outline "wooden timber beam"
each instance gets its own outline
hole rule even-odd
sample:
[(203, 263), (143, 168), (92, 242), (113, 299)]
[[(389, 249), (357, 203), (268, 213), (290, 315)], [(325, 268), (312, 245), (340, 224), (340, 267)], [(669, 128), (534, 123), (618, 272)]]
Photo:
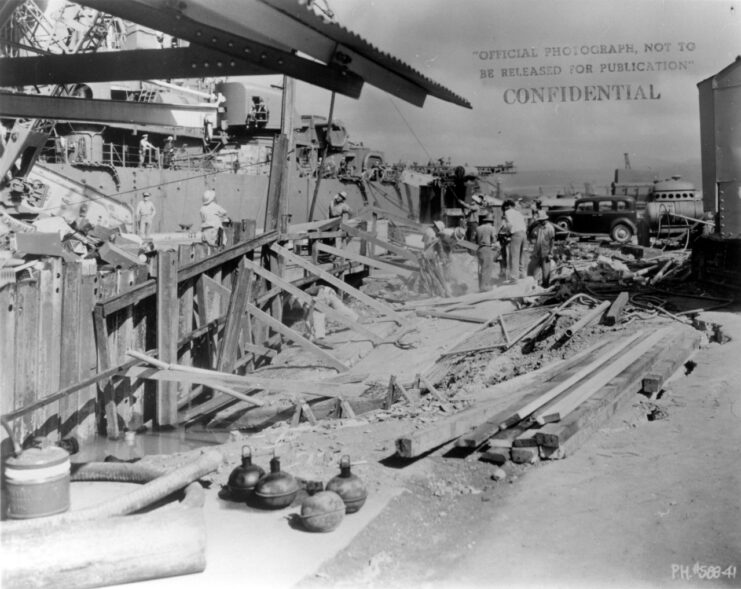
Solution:
[(315, 299), (299, 288), (287, 281), (279, 277), (256, 263), (246, 260), (242, 263), (256, 274), (266, 279), (272, 284), (281, 288), (299, 300), (309, 305), (313, 305), (317, 309), (332, 319), (345, 325), (351, 329), (369, 338), (375, 343), (379, 343), (381, 340), (380, 336), (359, 323), (340, 313), (328, 306), (327, 304)]
[(246, 303), (245, 306), (246, 311), (276, 331), (284, 335), (286, 338), (303, 347), (315, 355), (328, 362), (330, 366), (334, 367), (343, 372), (347, 371), (348, 367), (338, 360), (338, 359), (271, 316), (250, 303)]
[(404, 323), (402, 319), (392, 308), (387, 305), (383, 304), (353, 287), (329, 273), (322, 270), (313, 264), (277, 245), (273, 244), (271, 248), (274, 252), (287, 260), (320, 277), (324, 280), (369, 306), (400, 325)]
[[(177, 281), (181, 283), (220, 266), (229, 261), (233, 260), (273, 242), (278, 238), (278, 231), (270, 231), (247, 241), (237, 243), (223, 250), (216, 254), (184, 266), (178, 270)], [(156, 279), (150, 279), (120, 294), (100, 302), (95, 306), (102, 309), (103, 316), (107, 316), (124, 308), (156, 294)]]
[(341, 223), (340, 228), (354, 237), (359, 238), (396, 254), (407, 259), (416, 264), (417, 264), (417, 256), (407, 248), (379, 239), (378, 237), (371, 233), (366, 232), (345, 223)]
[(226, 317), (226, 321), (217, 356), (216, 368), (222, 371), (233, 365), (237, 357), (239, 338), (242, 325), (242, 316), (244, 312), (244, 305), (247, 300), (250, 280), (251, 272), (245, 265), (243, 261), (238, 271), (235, 287), (231, 290)]
[(379, 260), (344, 250), (339, 249), (317, 241), (316, 246), (318, 250), (328, 254), (347, 259), (352, 261), (379, 269), (385, 271), (393, 273), (406, 278), (413, 274), (416, 270), (404, 268), (383, 262)]
[(636, 362), (641, 356), (647, 353), (669, 332), (667, 328), (654, 332), (619, 356), (614, 357), (609, 363), (576, 387), (576, 388), (557, 398), (554, 403), (548, 405), (534, 414), (535, 421), (541, 425), (550, 422), (559, 421), (600, 389), (625, 369)]
[[(286, 392), (294, 394), (304, 394), (331, 397), (344, 393), (359, 394), (365, 391), (365, 386), (342, 382), (334, 382), (330, 379), (322, 381), (301, 380), (265, 377), (252, 374), (242, 375), (170, 363), (164, 363), (139, 352), (129, 350), (128, 354), (155, 367), (159, 370), (167, 372), (166, 378), (176, 376), (185, 380), (191, 379), (208, 379), (218, 386), (235, 387), (248, 387), (256, 389)], [(152, 369), (139, 366), (134, 366), (127, 371), (127, 376), (134, 376), (138, 378), (156, 378), (156, 376), (141, 376)]]
[[(173, 250), (160, 250), (157, 256), (157, 327), (156, 334), (157, 338), (158, 356), (164, 362), (177, 361), (177, 355), (178, 308), (179, 310), (177, 273), (178, 267), (178, 253)], [(177, 388), (173, 382), (160, 382), (157, 386), (156, 424), (160, 426), (173, 426), (177, 424)]]

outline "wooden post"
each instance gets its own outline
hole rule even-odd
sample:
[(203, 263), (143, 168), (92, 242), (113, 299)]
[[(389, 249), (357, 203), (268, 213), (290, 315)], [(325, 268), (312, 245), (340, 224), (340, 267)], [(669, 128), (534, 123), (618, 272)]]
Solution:
[(281, 116), (281, 132), (275, 139), (273, 145), (266, 211), (266, 217), (264, 227), (266, 232), (278, 229), (281, 217), (286, 214), (287, 210), (288, 155), (293, 131), (293, 96), (294, 80), (284, 75)]
[(604, 317), (604, 321), (605, 325), (611, 326), (615, 325), (618, 321), (625, 305), (629, 302), (629, 293), (626, 291), (622, 291), (612, 303)]
[[(170, 250), (163, 250), (158, 253), (157, 260), (157, 340), (158, 356), (160, 360), (170, 363), (177, 362), (178, 297), (177, 286), (177, 252)], [(158, 426), (173, 426), (177, 424), (177, 383), (162, 381), (157, 384), (157, 404), (156, 421)]]
[[(34, 402), (36, 398), (36, 368), (38, 361), (38, 318), (39, 292), (36, 281), (17, 282), (17, 306), (15, 339), (16, 353), (16, 382), (14, 394), (14, 403), (16, 409)], [(35, 426), (32, 415), (26, 415), (22, 421), (18, 420), (14, 423), (17, 441), (22, 443), (26, 436), (33, 433)]]
[(14, 409), (13, 398), (13, 392), (15, 388), (15, 330), (16, 308), (16, 288), (15, 277), (10, 281), (4, 284), (0, 283), (0, 409), (3, 415), (8, 413)]
[(242, 263), (239, 268), (235, 286), (232, 290), (226, 315), (226, 321), (222, 337), (216, 366), (218, 371), (228, 371), (237, 358), (239, 338), (242, 325), (242, 317), (244, 313), (244, 307), (248, 293), (248, 286), (250, 282), (251, 270)]
[[(49, 258), (41, 274), (39, 286), (41, 295), (40, 302), (39, 340), (40, 347), (37, 378), (38, 384), (38, 397), (43, 398), (56, 391), (59, 387), (60, 375), (62, 303), (62, 258)], [(53, 431), (59, 429), (59, 411), (57, 407), (51, 407), (41, 412), (41, 420), (44, 427), (43, 435), (47, 435)]]
[[(317, 177), (308, 216), (308, 221), (313, 221), (322, 176), (321, 172), (327, 153), (328, 147), (328, 143), (327, 143), (323, 152), (321, 160), (318, 165), (317, 170)], [(334, 107), (335, 103), (335, 92), (332, 92), (330, 101), (330, 105), (328, 119), (328, 131), (332, 127)]]
[[(61, 343), (60, 358), (60, 386), (64, 387), (74, 384), (78, 379), (80, 363), (79, 359), (80, 311), (80, 301), (82, 282), (81, 264), (77, 262), (64, 263), (63, 270)], [(77, 411), (80, 393), (76, 392), (60, 401), (60, 436), (65, 437), (72, 433), (78, 422)]]

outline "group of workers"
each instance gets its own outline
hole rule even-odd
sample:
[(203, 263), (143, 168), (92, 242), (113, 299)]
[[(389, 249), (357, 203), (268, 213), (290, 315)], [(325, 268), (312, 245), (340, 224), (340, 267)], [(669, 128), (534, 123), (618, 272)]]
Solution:
[[(139, 167), (152, 166), (159, 158), (159, 150), (149, 140), (148, 133), (143, 133), (139, 143)], [(162, 149), (162, 164), (163, 168), (172, 168), (174, 164), (175, 148), (174, 137), (169, 135), (166, 139)]]
[[(200, 228), (204, 242), (213, 246), (226, 245), (226, 238), (224, 229), (231, 221), (226, 210), (216, 202), (216, 192), (212, 189), (207, 189), (203, 194), (201, 207), (199, 211), (201, 222)], [(135, 218), (137, 234), (144, 239), (151, 239), (156, 213), (156, 207), (151, 199), (151, 193), (143, 192), (141, 201), (137, 205), (135, 212)]]
[[(493, 288), (495, 262), (499, 262), (500, 273), (499, 278), (512, 285), (527, 275), (532, 276), (540, 275), (540, 282), (545, 287), (549, 287), (555, 235), (555, 227), (549, 222), (547, 212), (539, 207), (533, 209), (532, 219), (529, 225), (524, 215), (513, 200), (506, 200), (502, 205), (502, 220), (495, 228), (494, 209), (496, 202), (482, 195), (473, 195), (471, 204), (458, 200), (464, 212), (465, 228), (446, 228), (441, 221), (436, 221), (423, 233), (423, 247), (428, 248), (434, 244), (440, 244), (443, 259), (447, 259), (455, 241), (465, 239), (475, 244), (478, 267), (478, 285), (480, 291), (485, 292)], [(525, 247), (528, 240), (533, 243), (529, 261), (525, 268)]]
[[(502, 205), (502, 220), (500, 226), (495, 229), (493, 215), (488, 211), (480, 220), (476, 229), (475, 242), (477, 246), (478, 274), (480, 291), (487, 291), (492, 288), (494, 263), (498, 253), (500, 264), (500, 277), (512, 285), (527, 275), (534, 276), (540, 271), (542, 285), (548, 288), (550, 281), (550, 274), (555, 236), (555, 227), (549, 222), (547, 212), (538, 208), (530, 225), (513, 200), (506, 200)], [(526, 271), (525, 264), (525, 246), (528, 239), (534, 244)]]
[[(495, 262), (499, 260), (500, 278), (509, 283), (515, 283), (527, 275), (534, 276), (540, 273), (542, 286), (549, 287), (555, 237), (555, 227), (549, 222), (547, 212), (539, 207), (532, 209), (533, 216), (529, 226), (524, 215), (513, 200), (505, 200), (502, 206), (502, 219), (498, 227), (494, 226), (493, 203), (487, 202), (483, 196), (475, 195), (472, 204), (460, 202), (466, 211), (467, 228), (446, 228), (441, 221), (436, 221), (424, 231), (422, 238), (424, 248), (437, 251), (443, 260), (449, 260), (455, 242), (467, 238), (475, 244), (478, 267), (478, 285), (481, 292), (492, 290)], [(209, 189), (204, 192), (200, 213), (202, 238), (208, 244), (216, 246), (225, 244), (224, 226), (231, 222), (227, 211), (216, 202), (215, 190)], [(149, 192), (145, 192), (136, 209), (137, 230), (141, 237), (148, 238), (151, 234), (156, 211)], [(347, 192), (341, 191), (333, 197), (328, 209), (328, 218), (341, 218), (344, 222), (352, 216), (352, 211), (347, 202)], [(529, 239), (532, 244), (529, 263), (525, 269), (525, 246)]]

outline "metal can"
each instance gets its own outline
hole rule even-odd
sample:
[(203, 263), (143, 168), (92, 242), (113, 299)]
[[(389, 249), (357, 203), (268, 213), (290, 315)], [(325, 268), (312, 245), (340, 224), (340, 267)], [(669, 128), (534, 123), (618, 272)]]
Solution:
[(65, 512), (70, 508), (70, 464), (69, 453), (64, 449), (54, 446), (43, 448), (33, 448), (23, 451), (19, 456), (8, 458), (5, 462), (5, 483), (8, 500), (7, 518), (15, 519), (25, 519), (48, 516)]

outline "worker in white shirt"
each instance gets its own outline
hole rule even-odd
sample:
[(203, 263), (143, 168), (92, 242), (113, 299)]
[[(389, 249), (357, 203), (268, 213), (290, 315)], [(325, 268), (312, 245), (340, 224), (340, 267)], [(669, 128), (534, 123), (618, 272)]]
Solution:
[(143, 192), (142, 199), (137, 205), (135, 215), (138, 235), (143, 238), (147, 238), (151, 235), (153, 224), (153, 220), (156, 214), (156, 208), (154, 204), (151, 200), (151, 194), (148, 192)]
[(152, 155), (155, 148), (153, 144), (149, 141), (147, 133), (144, 133), (139, 143), (139, 166), (144, 168), (145, 162), (151, 164), (152, 162)]
[(352, 210), (346, 202), (347, 198), (347, 192), (341, 191), (335, 195), (329, 206), (329, 219), (340, 217), (342, 222), (346, 222), (352, 215)]
[(223, 245), (226, 243), (223, 226), (230, 223), (231, 221), (226, 210), (215, 202), (216, 195), (214, 190), (208, 189), (203, 193), (203, 204), (200, 209), (201, 225), (201, 230), (203, 234), (203, 240), (210, 245), (214, 246)]
[(524, 253), (524, 249), (526, 240), (527, 227), (524, 217), (521, 212), (517, 210), (515, 202), (509, 199), (503, 203), (504, 220), (503, 218), (503, 227), (510, 233), (510, 239), (508, 247), (508, 274), (507, 279), (512, 283), (516, 283), (518, 279), (525, 278)]

